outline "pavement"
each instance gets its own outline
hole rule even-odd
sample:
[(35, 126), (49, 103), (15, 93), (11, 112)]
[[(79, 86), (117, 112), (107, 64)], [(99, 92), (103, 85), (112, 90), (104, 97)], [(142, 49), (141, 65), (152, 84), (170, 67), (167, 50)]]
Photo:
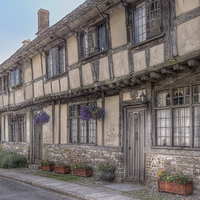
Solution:
[(74, 183), (67, 182), (48, 178), (34, 175), (25, 173), (22, 173), (23, 169), (19, 170), (15, 169), (1, 169), (0, 167), (0, 176), (11, 179), (19, 181), (35, 186), (48, 190), (49, 190), (62, 194), (79, 199), (86, 200), (103, 200), (101, 199), (108, 200), (135, 200), (138, 198), (128, 197), (126, 193), (136, 190), (144, 189), (146, 187), (137, 184), (123, 183), (110, 183), (106, 184), (102, 187), (91, 187)]

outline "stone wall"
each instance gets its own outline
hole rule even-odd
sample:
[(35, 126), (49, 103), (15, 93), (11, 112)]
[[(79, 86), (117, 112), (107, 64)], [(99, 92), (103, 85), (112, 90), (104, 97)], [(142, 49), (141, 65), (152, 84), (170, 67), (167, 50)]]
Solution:
[(21, 154), (25, 156), (26, 156), (27, 160), (30, 161), (30, 148), (29, 144), (25, 143), (11, 142), (7, 143), (9, 142), (4, 142), (0, 144), (0, 148), (2, 148), (4, 150), (8, 150), (16, 152), (19, 154)]
[(124, 166), (123, 153), (120, 148), (116, 147), (108, 148), (110, 147), (85, 146), (75, 145), (51, 145), (47, 144), (43, 146), (43, 158), (51, 160), (55, 162), (58, 161), (64, 162), (71, 165), (76, 162), (82, 162), (92, 167), (93, 169), (94, 176), (97, 176), (98, 168), (99, 164), (102, 163), (108, 163), (113, 165), (116, 167), (115, 174), (116, 176), (115, 181), (119, 182), (123, 182), (124, 172), (123, 170)]
[(168, 171), (176, 173), (177, 172), (182, 172), (192, 178), (193, 178), (193, 184), (194, 188), (199, 190), (200, 188), (200, 183), (199, 185), (200, 177), (200, 157), (194, 156), (190, 156), (170, 155), (166, 155), (150, 154), (146, 154), (146, 183), (148, 187), (152, 187), (155, 188), (157, 187), (157, 178), (159, 171), (167, 170)]

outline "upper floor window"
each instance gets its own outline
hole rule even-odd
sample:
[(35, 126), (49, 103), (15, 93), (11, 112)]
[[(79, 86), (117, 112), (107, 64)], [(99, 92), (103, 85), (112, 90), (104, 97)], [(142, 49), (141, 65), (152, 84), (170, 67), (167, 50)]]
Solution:
[(77, 106), (70, 106), (70, 113), (69, 111), (70, 117), (69, 115), (70, 121), (70, 142), (73, 143), (83, 143), (95, 144), (96, 142), (96, 119), (91, 119), (87, 121), (85, 120), (81, 120), (79, 116), (81, 105)]
[(200, 148), (200, 103), (199, 99), (200, 93), (200, 84), (195, 86), (190, 86), (186, 87), (176, 88), (172, 90), (167, 90), (155, 93), (156, 127), (156, 145), (161, 146), (174, 146), (189, 147)]
[(11, 70), (10, 73), (10, 86), (12, 87), (17, 85), (21, 83), (22, 83), (22, 70), (19, 68), (15, 68)]
[(60, 47), (55, 47), (49, 50), (47, 54), (47, 70), (48, 78), (50, 78), (51, 77), (65, 72), (65, 47), (63, 46), (58, 46)]
[(106, 25), (105, 23), (101, 23), (97, 25), (89, 28), (84, 29), (84, 30), (81, 34), (81, 47), (82, 49), (81, 53), (82, 53), (81, 57), (84, 58), (92, 55), (98, 52), (104, 51), (107, 49), (106, 44)]
[(135, 42), (136, 44), (144, 41), (148, 39), (161, 33), (161, 17), (160, 0), (146, 0), (140, 3), (135, 6), (134, 17), (134, 22), (135, 38)]

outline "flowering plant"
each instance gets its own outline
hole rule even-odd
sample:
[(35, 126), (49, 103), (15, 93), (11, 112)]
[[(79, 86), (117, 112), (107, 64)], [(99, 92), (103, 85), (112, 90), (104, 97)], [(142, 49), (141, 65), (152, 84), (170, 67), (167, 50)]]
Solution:
[(91, 167), (87, 165), (88, 164), (80, 163), (74, 163), (72, 166), (72, 168), (77, 169), (88, 169)]
[(90, 104), (86, 106), (83, 105), (80, 110), (80, 118), (83, 120), (88, 120), (92, 118), (100, 120), (101, 119), (103, 119), (104, 115), (104, 109)]
[(43, 124), (41, 125), (43, 125), (49, 122), (50, 116), (44, 111), (41, 112), (37, 115), (35, 116), (34, 121), (35, 125)]
[(115, 166), (107, 164), (100, 163), (99, 168), (99, 170), (106, 171), (106, 170), (110, 170), (114, 171), (115, 170)]
[(185, 182), (189, 182), (193, 179), (188, 177), (187, 177), (181, 172), (179, 172), (175, 174), (171, 173), (167, 171), (162, 171), (160, 172), (159, 172), (158, 176), (158, 180), (165, 182), (173, 182), (178, 184), (176, 185), (179, 185)]
[(54, 165), (54, 162), (52, 161), (46, 160), (42, 160), (41, 163), (41, 165), (46, 165), (44, 166), (50, 165)]

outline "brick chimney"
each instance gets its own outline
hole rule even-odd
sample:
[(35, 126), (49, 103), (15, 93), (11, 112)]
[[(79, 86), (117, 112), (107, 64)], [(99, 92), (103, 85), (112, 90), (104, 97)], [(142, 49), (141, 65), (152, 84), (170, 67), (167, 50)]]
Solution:
[(49, 14), (50, 14), (48, 10), (43, 9), (39, 9), (38, 14), (37, 12), (38, 16), (38, 32), (35, 34), (39, 35), (41, 31), (48, 27), (49, 27)]

